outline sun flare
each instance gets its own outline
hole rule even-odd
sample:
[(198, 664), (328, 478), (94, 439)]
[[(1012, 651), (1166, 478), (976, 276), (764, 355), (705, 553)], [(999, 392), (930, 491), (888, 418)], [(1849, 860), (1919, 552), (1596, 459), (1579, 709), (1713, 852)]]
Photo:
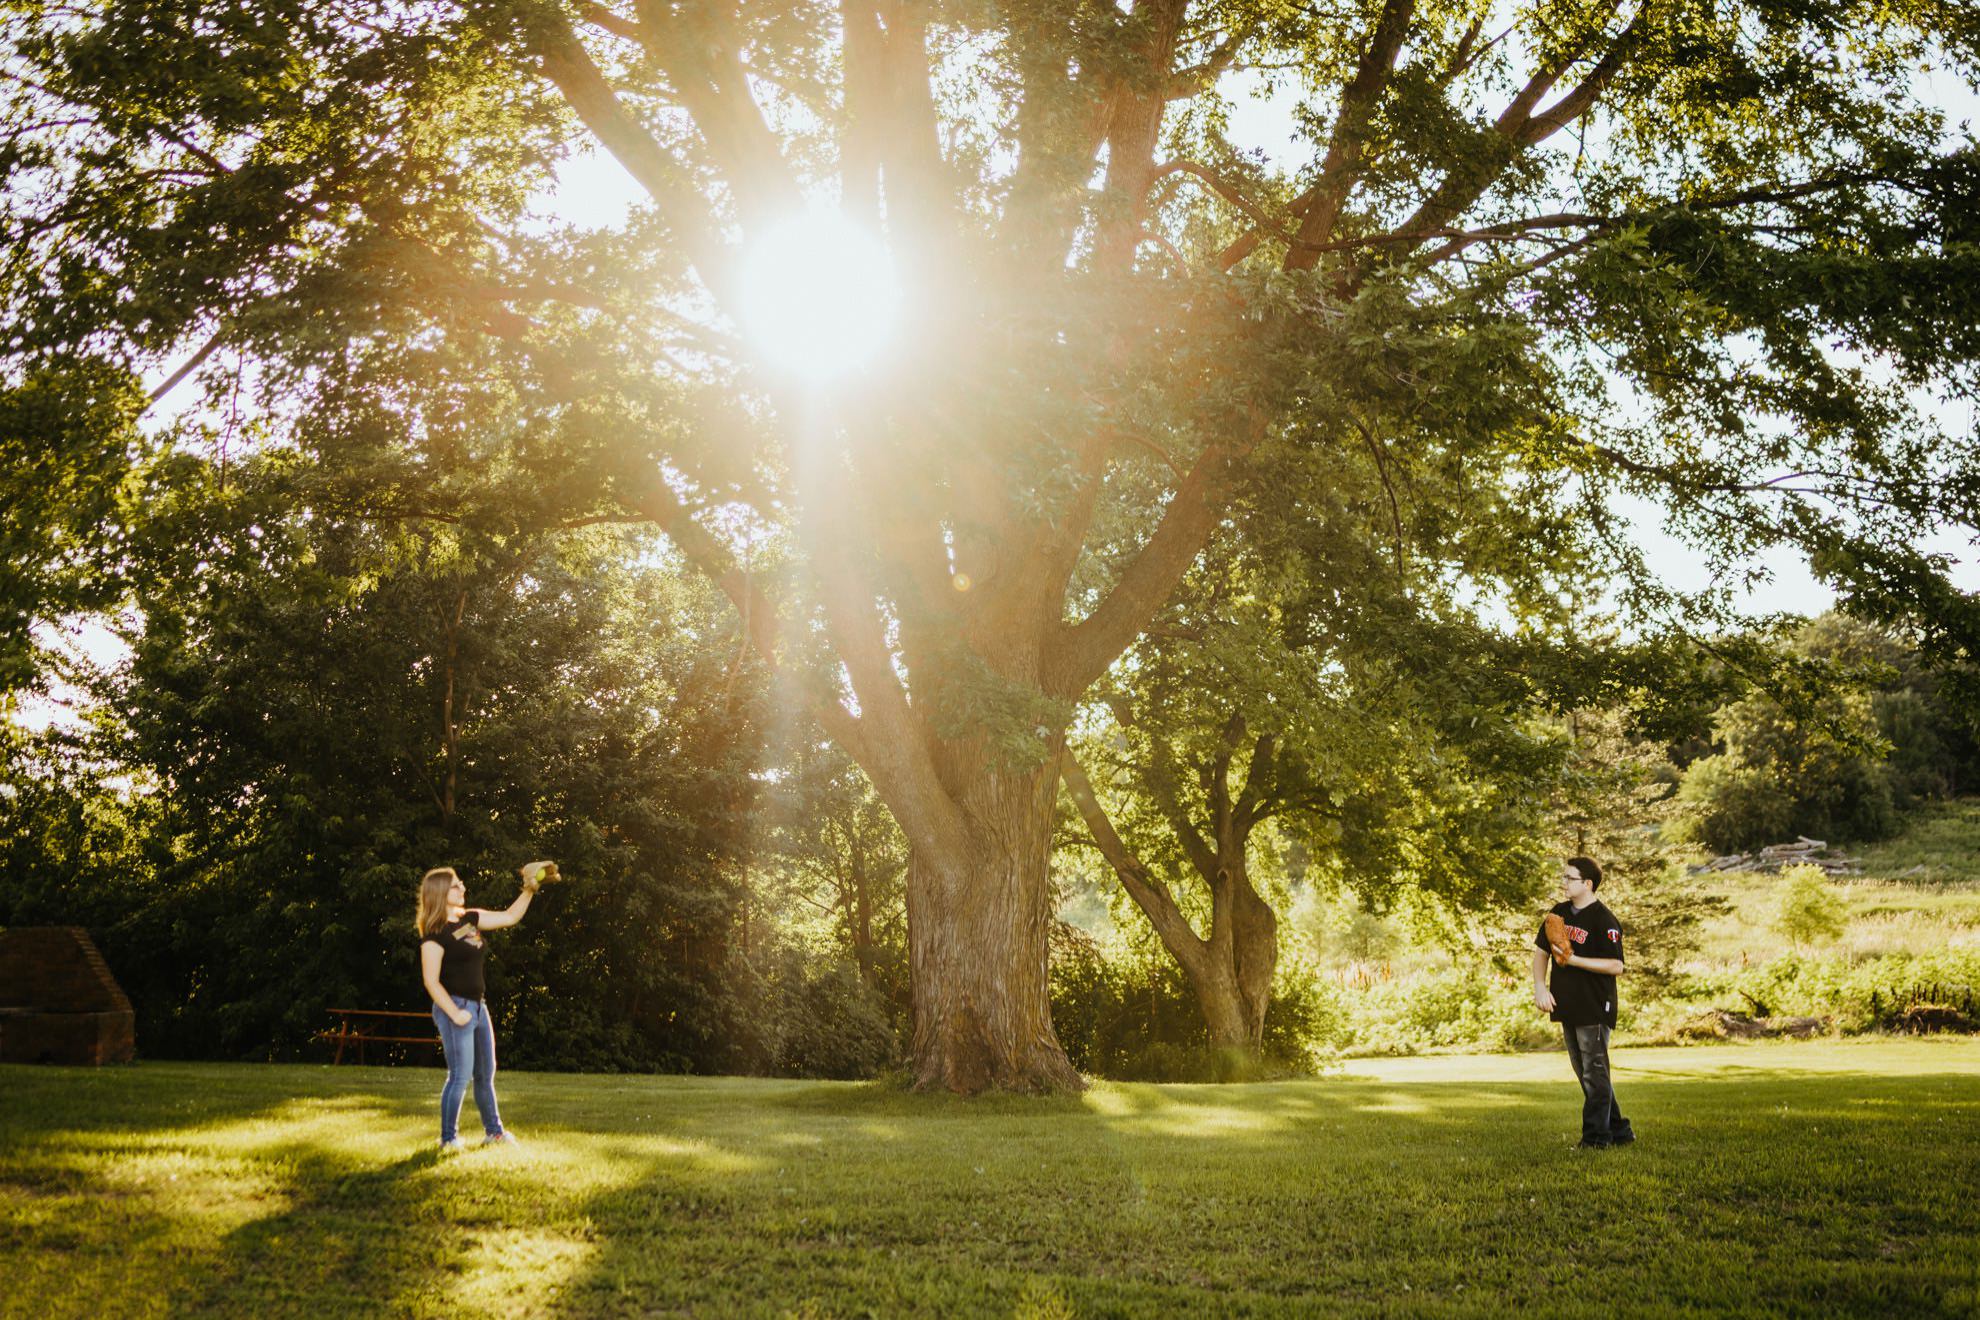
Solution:
[(770, 363), (815, 382), (823, 382), (872, 364), (893, 334), (901, 295), (891, 255), (875, 235), (833, 212), (812, 212), (777, 225), (752, 244), (744, 263), (741, 292), (745, 330)]

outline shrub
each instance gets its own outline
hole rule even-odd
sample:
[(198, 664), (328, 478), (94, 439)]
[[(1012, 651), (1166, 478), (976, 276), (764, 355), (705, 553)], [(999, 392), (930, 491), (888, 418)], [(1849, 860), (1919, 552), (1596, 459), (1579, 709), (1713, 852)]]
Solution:
[(1887, 1028), (1913, 1003), (1964, 1004), (1980, 987), (1980, 949), (1955, 946), (1917, 955), (1896, 955), (1851, 963), (1793, 953), (1736, 973), (1697, 979), (1690, 988), (1692, 1002), (1770, 1016), (1814, 1016), (1829, 1018), (1838, 1029), (1848, 1034)]
[(898, 1063), (900, 1052), (889, 1004), (862, 980), (855, 966), (843, 959), (827, 962), (807, 959), (797, 961), (778, 989), (775, 1006), (779, 1028), (773, 1071), (778, 1075), (839, 1079), (867, 1079)]
[(1774, 927), (1791, 945), (1802, 946), (1833, 941), (1843, 933), (1846, 911), (1845, 905), (1819, 866), (1803, 863), (1786, 868), (1781, 874), (1785, 885)]
[(1558, 1030), (1533, 1005), (1530, 988), (1524, 978), (1475, 965), (1460, 965), (1378, 984), (1359, 991), (1347, 1006), (1344, 1048), (1358, 1054), (1409, 1054), (1443, 1049), (1519, 1050), (1545, 1047), (1558, 1039)]

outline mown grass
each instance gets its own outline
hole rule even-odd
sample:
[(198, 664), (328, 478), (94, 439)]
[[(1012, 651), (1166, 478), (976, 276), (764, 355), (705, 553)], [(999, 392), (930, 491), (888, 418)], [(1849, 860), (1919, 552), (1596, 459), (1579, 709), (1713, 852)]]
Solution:
[(1971, 1315), (1980, 1305), (1980, 1043), (1864, 1041), (1620, 1053), (1620, 1095), (1644, 1137), (1635, 1147), (1594, 1155), (1571, 1151), (1578, 1097), (1560, 1056), (1363, 1061), (1336, 1078), (1243, 1087), (1099, 1085), (1078, 1099), (957, 1101), (866, 1085), (743, 1080), (505, 1074), (504, 1115), (528, 1143), (441, 1158), (432, 1150), (436, 1071), (158, 1064), (94, 1071), (0, 1068), (0, 1311), (44, 1320), (73, 1315), (1401, 1315)]

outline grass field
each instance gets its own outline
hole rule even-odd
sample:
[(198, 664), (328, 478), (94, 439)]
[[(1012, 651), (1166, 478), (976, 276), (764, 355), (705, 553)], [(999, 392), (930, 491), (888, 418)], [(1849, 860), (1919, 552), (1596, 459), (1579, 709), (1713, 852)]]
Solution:
[(1620, 1052), (1619, 1095), (1644, 1137), (1635, 1147), (1594, 1154), (1571, 1151), (1579, 1097), (1559, 1056), (1366, 1060), (1329, 1079), (1241, 1087), (1100, 1085), (1079, 1099), (958, 1101), (863, 1085), (748, 1080), (505, 1074), (504, 1116), (528, 1144), (441, 1157), (432, 1149), (437, 1071), (152, 1063), (100, 1071), (0, 1068), (0, 1312), (39, 1319), (102, 1314), (293, 1315), (1506, 1315), (1976, 1315), (1980, 1296), (1980, 1041), (1863, 1041)]

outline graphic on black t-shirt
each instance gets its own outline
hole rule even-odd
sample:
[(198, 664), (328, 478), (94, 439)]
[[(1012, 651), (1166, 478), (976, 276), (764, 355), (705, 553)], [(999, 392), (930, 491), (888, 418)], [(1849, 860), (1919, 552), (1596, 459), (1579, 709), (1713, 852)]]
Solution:
[(458, 920), (445, 923), (437, 932), (428, 933), (423, 942), (431, 942), (441, 949), (440, 986), (451, 995), (476, 1000), (485, 998), (484, 970), (487, 944), (478, 928), (479, 912), (470, 909)]
[[(1617, 1025), (1616, 977), (1556, 963), (1551, 970), (1550, 987), (1556, 1003), (1550, 1019), (1568, 1025)], [(1623, 960), (1623, 950), (1620, 926), (1613, 914), (1598, 900), (1577, 911), (1567, 901), (1555, 906), (1551, 911), (1562, 918), (1575, 955), (1583, 957)], [(1534, 938), (1535, 947), (1544, 951), (1549, 949), (1543, 929)]]

